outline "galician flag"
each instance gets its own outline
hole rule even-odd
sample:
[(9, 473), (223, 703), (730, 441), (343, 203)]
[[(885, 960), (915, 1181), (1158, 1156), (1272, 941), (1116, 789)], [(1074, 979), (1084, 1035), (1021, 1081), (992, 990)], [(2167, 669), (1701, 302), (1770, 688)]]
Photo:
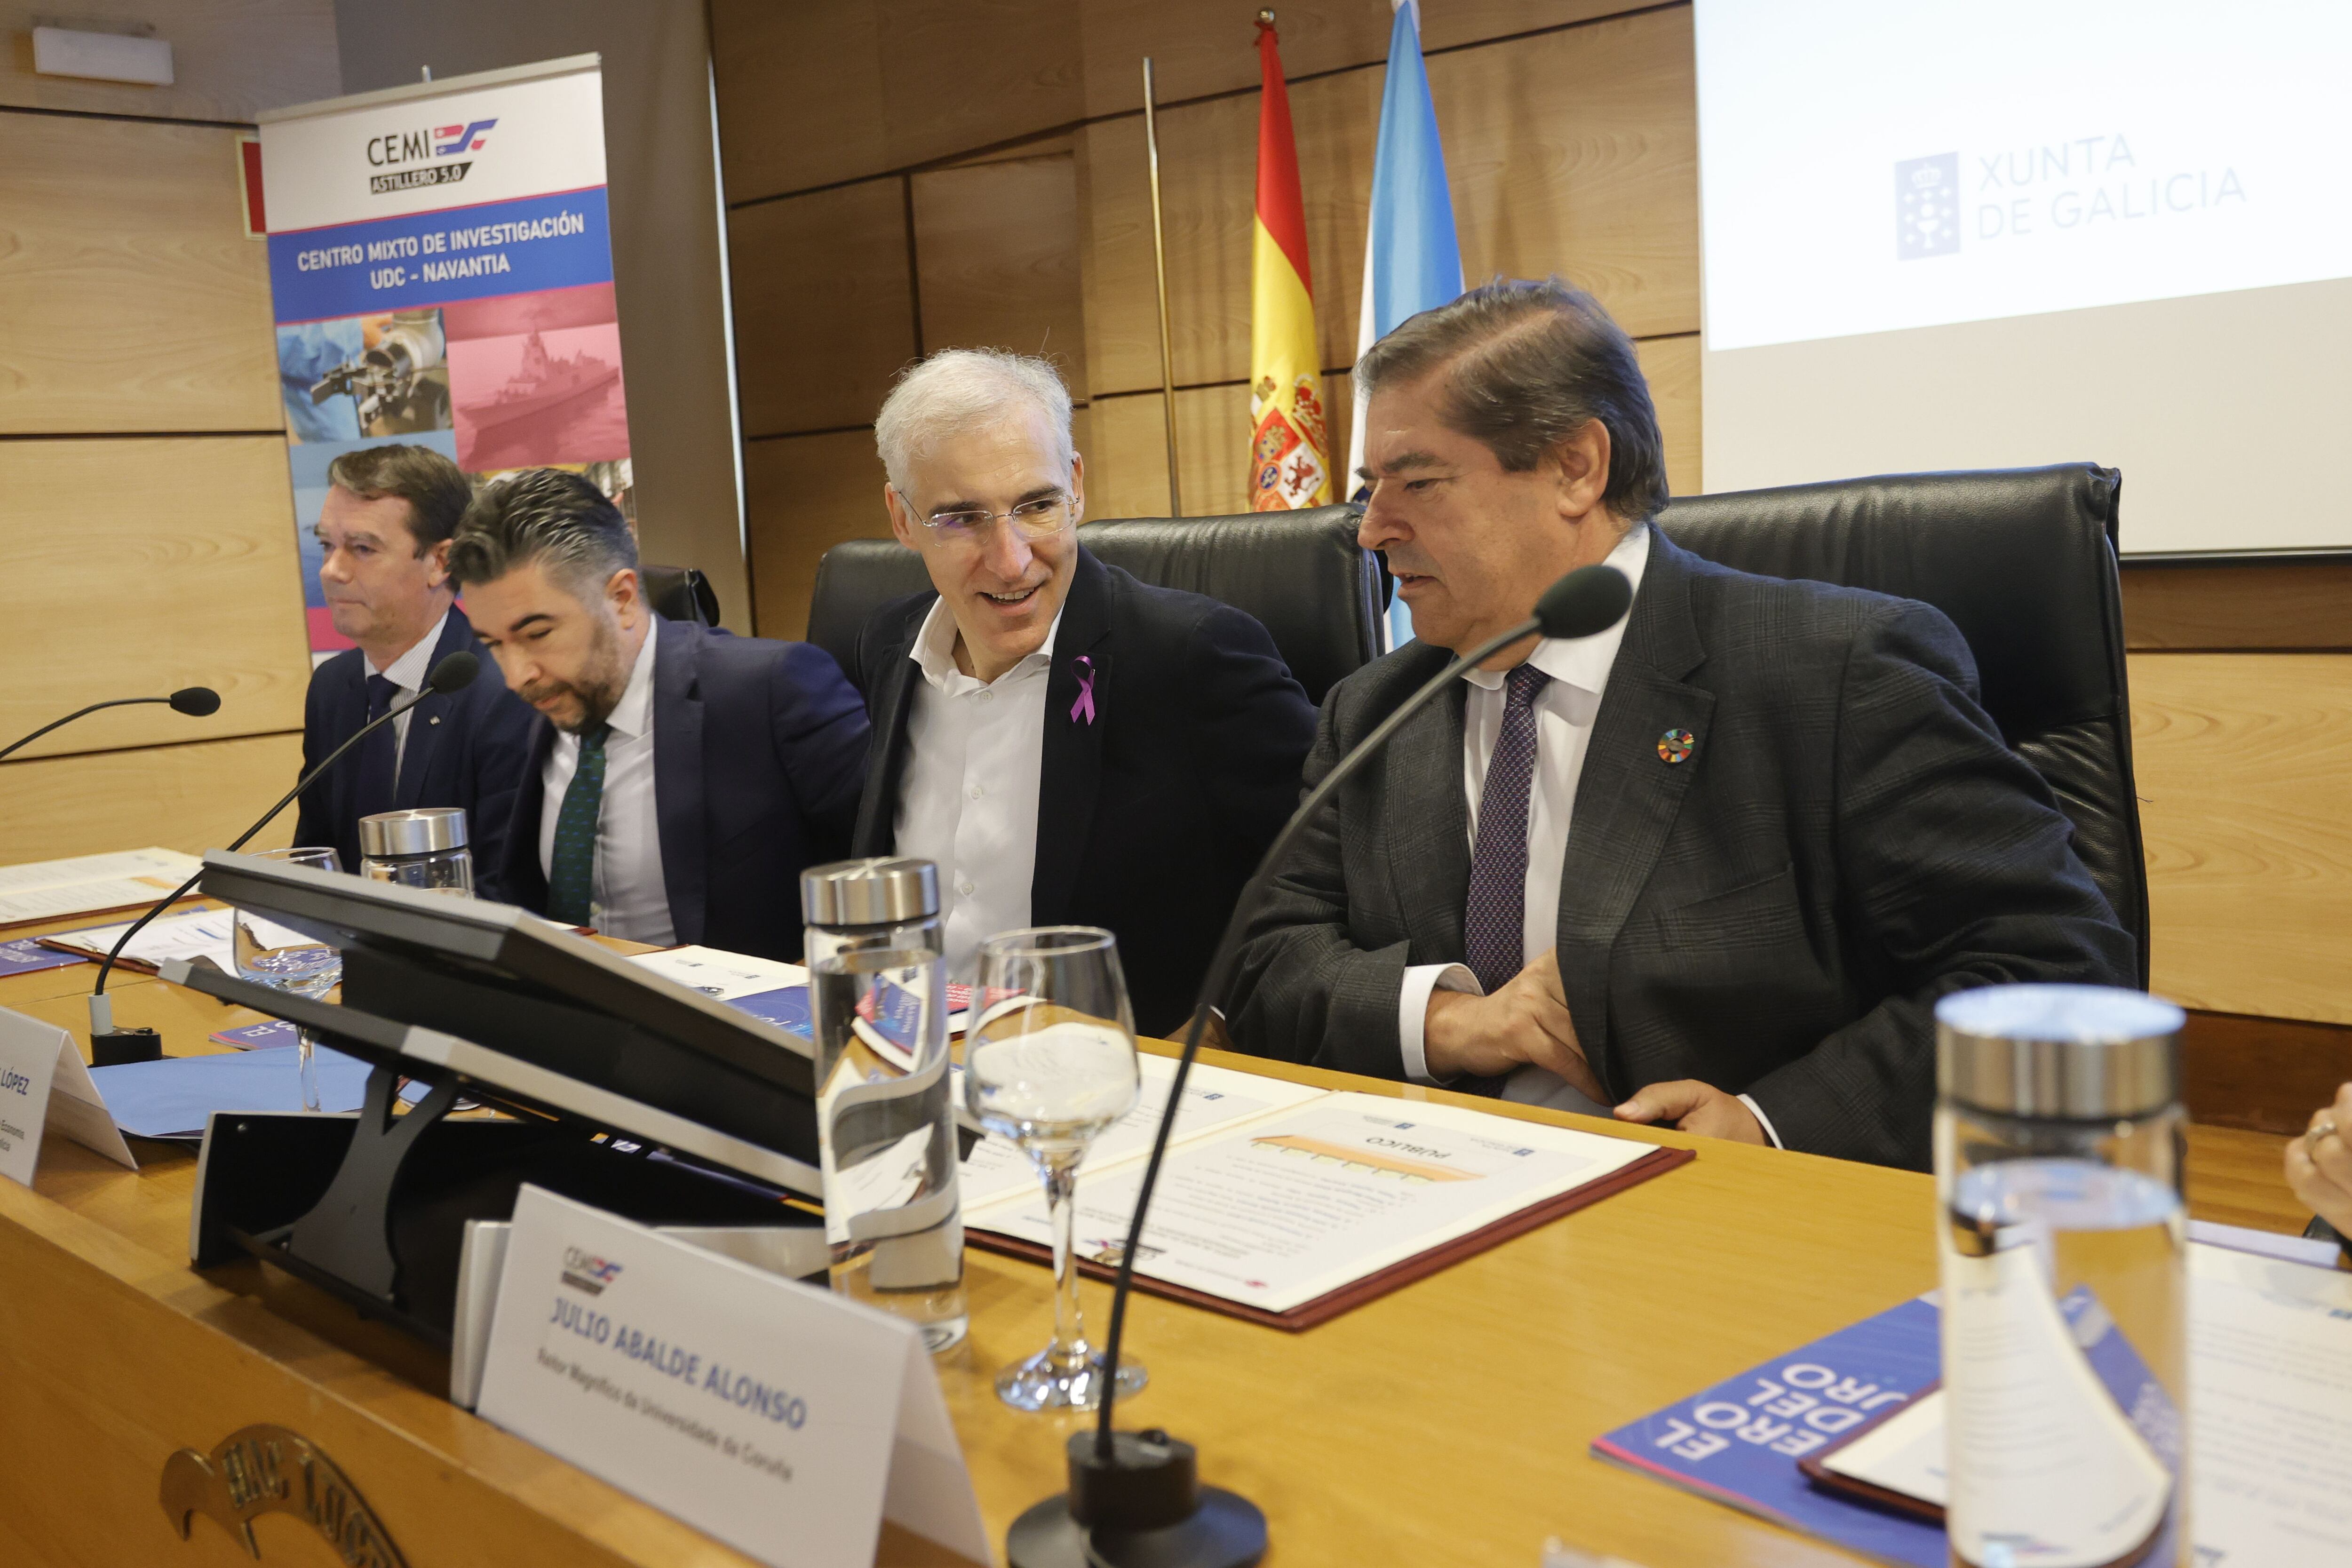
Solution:
[[(1382, 337), (1415, 313), (1453, 301), (1464, 291), (1465, 281), (1444, 161), (1420, 41), (1417, 0), (1392, 0), (1395, 8), (1374, 161), (1358, 342), (1360, 359)], [(1364, 461), (1365, 403), (1354, 401), (1348, 472), (1352, 476)], [(1412, 639), (1409, 608), (1400, 599), (1391, 608), (1390, 629), (1392, 647)]]
[(1333, 499), (1329, 443), (1322, 398), (1303, 204), (1286, 88), (1273, 26), (1263, 19), (1258, 24), (1263, 83), (1253, 245), (1252, 421), (1250, 504), (1252, 510), (1290, 510), (1327, 504)]

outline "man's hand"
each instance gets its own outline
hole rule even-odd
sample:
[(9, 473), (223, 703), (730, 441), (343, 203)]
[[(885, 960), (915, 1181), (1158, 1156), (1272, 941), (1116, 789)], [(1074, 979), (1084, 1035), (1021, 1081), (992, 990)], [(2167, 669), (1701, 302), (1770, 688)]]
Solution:
[(2284, 1171), (2289, 1186), (2301, 1200), (2344, 1236), (2352, 1237), (2352, 1082), (2340, 1087), (2333, 1104), (2312, 1113), (2308, 1132), (2286, 1144)]
[(1617, 1119), (1646, 1124), (1670, 1121), (1680, 1130), (1696, 1134), (1769, 1146), (1770, 1142), (1758, 1118), (1741, 1100), (1698, 1080), (1685, 1079), (1651, 1084), (1613, 1110)]
[(1441, 1079), (1459, 1075), (1499, 1076), (1527, 1063), (1549, 1069), (1596, 1101), (1605, 1101), (1606, 1094), (1584, 1057), (1566, 1000), (1554, 952), (1546, 952), (1490, 996), (1440, 990), (1432, 992), (1424, 1024), (1424, 1060), (1431, 1077)]

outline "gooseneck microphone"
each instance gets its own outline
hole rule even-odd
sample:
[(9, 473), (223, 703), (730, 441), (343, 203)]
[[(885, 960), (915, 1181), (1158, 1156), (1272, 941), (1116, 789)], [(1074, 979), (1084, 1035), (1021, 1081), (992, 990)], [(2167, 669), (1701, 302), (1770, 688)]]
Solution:
[[(1095, 1432), (1075, 1432), (1066, 1442), (1070, 1490), (1028, 1509), (1008, 1531), (1007, 1552), (1013, 1568), (1106, 1565), (1109, 1568), (1246, 1568), (1261, 1557), (1268, 1541), (1264, 1515), (1236, 1493), (1198, 1485), (1195, 1447), (1161, 1431), (1118, 1432), (1113, 1427), (1115, 1396), (1106, 1394)], [(1597, 563), (1569, 573), (1538, 596), (1534, 615), (1448, 663), (1345, 754), (1306, 797), (1266, 851), (1239, 897), (1204, 977), (1140, 1184), (1117, 1276), (1101, 1376), (1105, 1391), (1115, 1391), (1133, 1266), (1168, 1142), (1212, 1005), (1229, 987), (1247, 919), (1297, 837), (1346, 783), (1382, 750), (1400, 729), (1469, 668), (1532, 636), (1568, 640), (1597, 635), (1621, 621), (1633, 599), (1631, 582), (1615, 568)]]
[[(430, 695), (454, 693), (470, 684), (479, 673), (479, 660), (470, 652), (456, 651), (436, 662), (417, 694), (363, 725), (299, 781), (294, 786), (226, 847), (236, 852), (372, 731), (404, 714)], [(118, 939), (101, 964), (89, 1004), (93, 1052), (98, 1053), (101, 1039), (111, 1042), (110, 1060), (146, 1059), (160, 1052), (160, 1039), (151, 1028), (115, 1030), (105, 989), (108, 978), (128, 942), (166, 909), (186, 895), (203, 873), (201, 868), (134, 921)]]
[(221, 699), (217, 692), (207, 687), (188, 687), (166, 696), (113, 700), (92, 704), (41, 727), (0, 750), (0, 760), (44, 735), (90, 713), (108, 708), (154, 703), (166, 703), (178, 712), (195, 717), (208, 717), (221, 708)]

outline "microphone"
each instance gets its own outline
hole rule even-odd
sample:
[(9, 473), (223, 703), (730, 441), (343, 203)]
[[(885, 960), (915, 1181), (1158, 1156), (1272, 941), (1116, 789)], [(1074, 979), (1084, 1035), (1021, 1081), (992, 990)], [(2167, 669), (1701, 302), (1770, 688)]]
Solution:
[(208, 717), (221, 708), (221, 699), (216, 691), (205, 687), (188, 687), (162, 697), (113, 700), (92, 704), (32, 731), (0, 751), (0, 760), (44, 735), (90, 713), (111, 707), (153, 703), (166, 703), (178, 712), (196, 717)]
[[(1069, 1491), (1038, 1503), (1020, 1516), (1008, 1533), (1007, 1552), (1012, 1568), (1054, 1568), (1078, 1562), (1112, 1568), (1246, 1568), (1259, 1560), (1268, 1543), (1264, 1514), (1238, 1494), (1198, 1484), (1195, 1447), (1161, 1431), (1118, 1432), (1113, 1429), (1114, 1392), (1103, 1403), (1094, 1433), (1076, 1432), (1066, 1440)], [(1203, 980), (1140, 1184), (1117, 1276), (1101, 1378), (1106, 1391), (1115, 1391), (1133, 1265), (1187, 1077), (1198, 1053), (1210, 1008), (1229, 988), (1245, 921), (1304, 827), (1409, 721), (1471, 667), (1532, 636), (1565, 640), (1593, 636), (1615, 625), (1630, 609), (1633, 589), (1623, 574), (1603, 563), (1573, 570), (1542, 592), (1530, 617), (1458, 657), (1433, 677), (1345, 754), (1304, 800), (1267, 849), (1236, 902)]]
[[(89, 1004), (93, 1053), (100, 1066), (160, 1057), (160, 1037), (151, 1028), (114, 1029), (110, 999), (105, 994), (106, 983), (127, 943), (160, 914), (187, 894), (203, 873), (201, 868), (141, 915), (117, 940), (101, 964)], [(454, 693), (470, 684), (479, 673), (479, 661), (474, 654), (461, 650), (450, 653), (436, 663), (416, 695), (362, 727), (298, 781), (297, 784), (227, 847), (230, 852), (237, 851), (371, 732), (405, 713), (431, 695)], [(175, 707), (182, 697), (196, 702), (208, 698), (217, 706), (218, 697), (205, 689), (190, 689), (171, 698)]]

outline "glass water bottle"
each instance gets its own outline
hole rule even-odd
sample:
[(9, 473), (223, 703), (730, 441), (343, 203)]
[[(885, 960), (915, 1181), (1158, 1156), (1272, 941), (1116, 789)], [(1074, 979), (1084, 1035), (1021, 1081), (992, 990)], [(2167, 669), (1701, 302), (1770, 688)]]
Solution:
[(2137, 992), (2089, 986), (2011, 984), (1956, 994), (1938, 1002), (1938, 1089), (1934, 1149), (1941, 1218), (1942, 1336), (1950, 1563), (1968, 1568), (2100, 1568), (2119, 1563), (2179, 1568), (2190, 1563), (2184, 1151), (2178, 1007)]
[(960, 1151), (947, 1036), (946, 981), (936, 868), (927, 859), (877, 858), (835, 863), (803, 871), (802, 888), (818, 1091), (818, 1122), (833, 1289), (917, 1323), (933, 1352), (961, 1341), (967, 1327), (958, 1177)]

